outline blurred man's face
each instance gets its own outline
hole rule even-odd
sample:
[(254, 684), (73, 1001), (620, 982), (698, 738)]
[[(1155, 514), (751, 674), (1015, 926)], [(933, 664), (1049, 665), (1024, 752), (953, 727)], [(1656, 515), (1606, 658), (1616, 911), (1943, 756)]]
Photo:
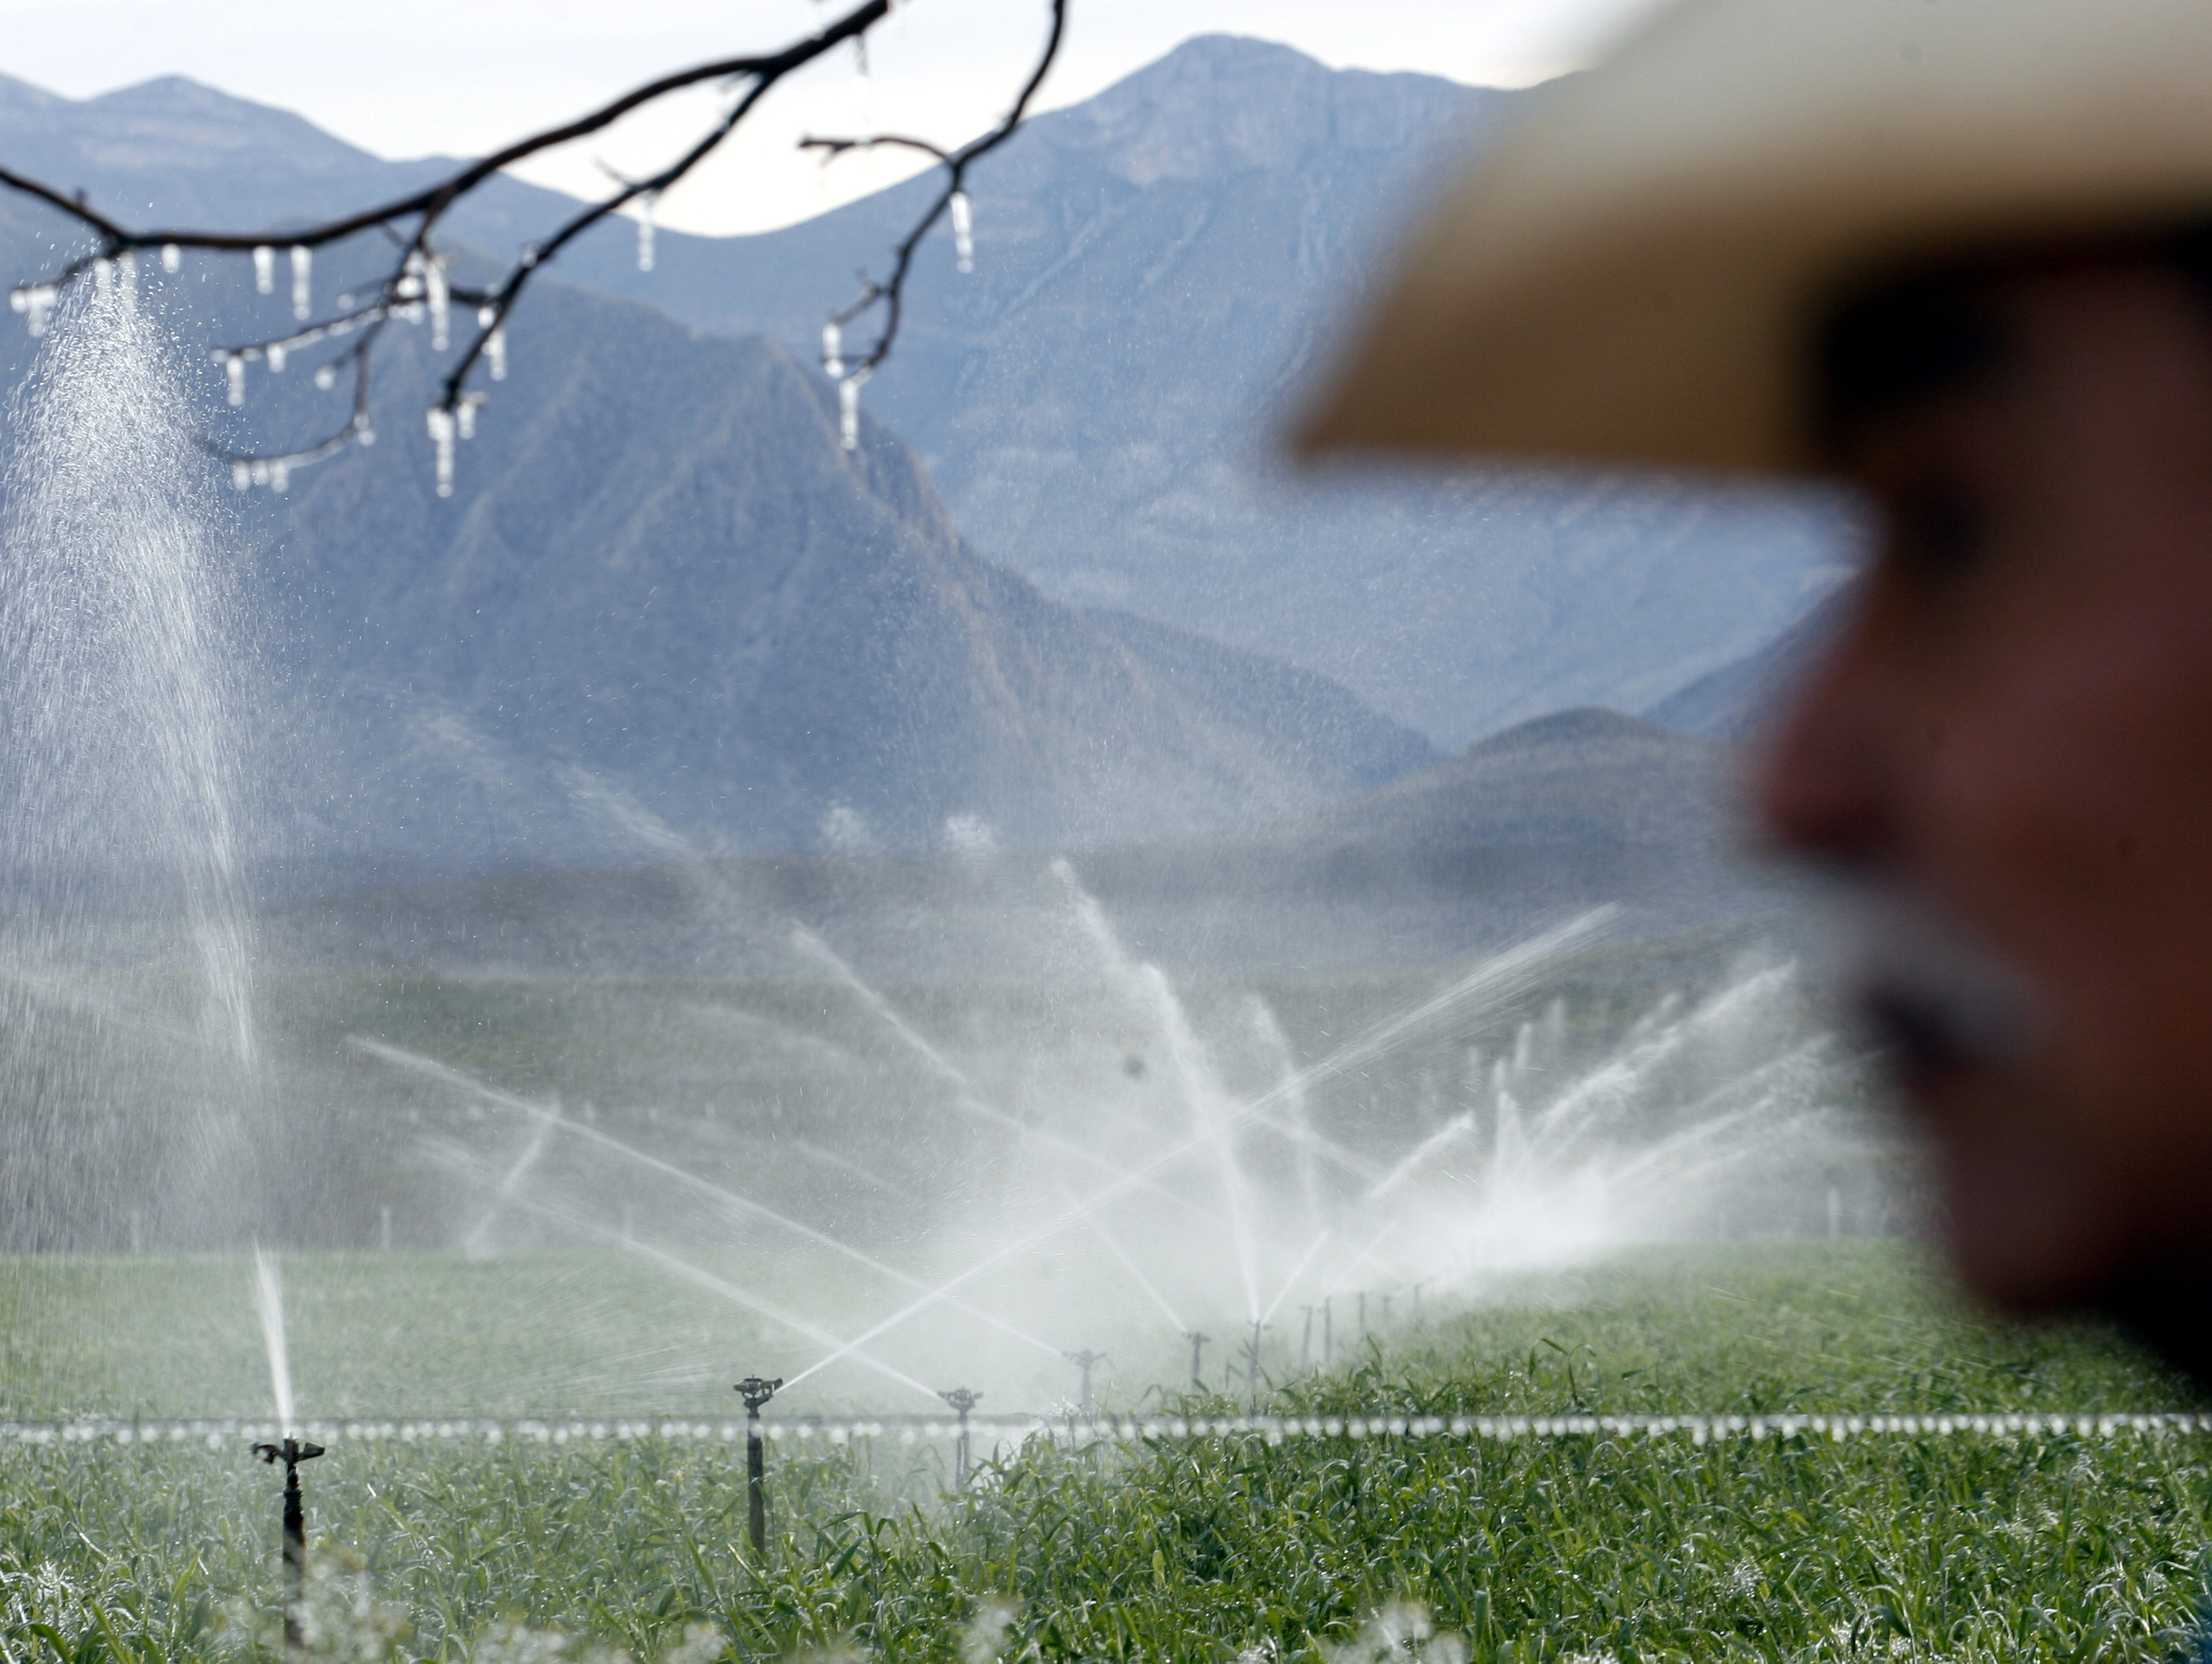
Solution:
[(2129, 1297), (2129, 1290), (2212, 1266), (2212, 303), (2176, 271), (2148, 264), (2022, 273), (1990, 289), (2010, 349), (1990, 373), (1863, 424), (1843, 442), (1845, 469), (1884, 512), (1887, 531), (1850, 622), (1774, 736), (1760, 777), (1762, 814), (1779, 842), (1868, 880), (1881, 902), (1864, 992), (1940, 1155), (1945, 1230), (1971, 1282), (2014, 1306)]

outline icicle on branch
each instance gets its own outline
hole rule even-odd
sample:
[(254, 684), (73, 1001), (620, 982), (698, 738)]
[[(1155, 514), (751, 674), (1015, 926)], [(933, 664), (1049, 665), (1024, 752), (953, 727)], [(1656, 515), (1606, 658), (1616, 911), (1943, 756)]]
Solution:
[[(249, 367), (281, 373), (291, 355), (338, 339), (347, 344), (313, 372), (314, 386), (326, 392), (350, 380), (350, 409), (344, 423), (317, 441), (275, 455), (207, 446), (231, 467), (235, 484), (283, 489), (294, 470), (376, 437), (368, 407), (373, 355), (390, 322), (429, 323), (434, 350), (449, 350), (453, 308), (472, 309), (474, 325), (426, 416), (440, 495), (452, 492), (454, 440), (471, 437), (485, 394), (467, 386), (479, 365), (492, 382), (507, 377), (507, 324), (532, 276), (578, 237), (606, 218), (631, 209), (637, 222), (639, 268), (653, 268), (653, 213), (659, 197), (717, 149), (784, 77), (849, 41), (865, 63), (866, 34), (891, 12), (895, 0), (866, 0), (827, 27), (773, 53), (702, 64), (644, 84), (576, 120), (520, 139), (417, 193), (277, 236), (175, 228), (135, 230), (95, 210), (85, 200), (0, 167), (0, 185), (46, 203), (92, 233), (95, 247), (43, 280), (15, 287), (9, 300), (34, 335), (42, 333), (64, 290), (90, 271), (103, 284), (139, 250), (157, 250), (163, 271), (178, 272), (185, 249), (250, 257), (258, 294), (275, 293), (278, 245), (288, 250), (294, 333), (217, 349), (231, 405), (243, 404)], [(692, 86), (717, 81), (732, 94), (721, 117), (665, 169), (636, 179), (617, 179), (613, 190), (520, 252), (500, 282), (483, 288), (453, 284), (434, 236), (451, 207), (501, 171), (530, 156), (599, 132), (630, 112)], [(972, 269), (973, 245), (966, 177), (971, 164), (1006, 141), (1020, 124), (1057, 57), (1064, 35), (1067, 0), (1049, 0), (1049, 25), (1043, 47), (1009, 111), (982, 136), (951, 151), (901, 135), (803, 142), (803, 147), (835, 155), (884, 145), (922, 150), (945, 171), (945, 185), (893, 252), (886, 277), (864, 277), (861, 296), (831, 317), (823, 335), (823, 365), (839, 383), (839, 434), (847, 449), (858, 447), (858, 391), (890, 355), (902, 321), (904, 286), (919, 245), (940, 219), (950, 218), (960, 270)], [(331, 315), (316, 321), (313, 289), (314, 252), (367, 232), (383, 232), (397, 251), (387, 274), (368, 289), (338, 296)], [(865, 318), (873, 320), (873, 337), (856, 355), (844, 353), (843, 331)]]

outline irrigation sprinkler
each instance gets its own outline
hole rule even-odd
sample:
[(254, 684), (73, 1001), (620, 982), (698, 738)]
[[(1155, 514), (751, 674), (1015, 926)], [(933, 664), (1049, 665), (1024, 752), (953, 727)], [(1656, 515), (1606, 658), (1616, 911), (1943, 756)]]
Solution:
[(305, 1572), (304, 1509), (297, 1470), (299, 1463), (325, 1454), (325, 1447), (287, 1435), (280, 1443), (264, 1442), (253, 1445), (252, 1451), (270, 1466), (282, 1461), (286, 1473), (282, 1515), (283, 1557), (284, 1570), (284, 1627), (287, 1649), (295, 1652), (305, 1645), (301, 1617)]
[(760, 1411), (783, 1385), (782, 1380), (749, 1376), (734, 1386), (747, 1407), (748, 1538), (756, 1558), (765, 1555), (764, 1438)]
[(1202, 1348), (1212, 1339), (1211, 1336), (1194, 1331), (1186, 1331), (1183, 1337), (1190, 1342), (1192, 1350), (1191, 1368), (1191, 1378), (1194, 1385), (1204, 1388), (1201, 1369)]
[(1087, 1420), (1091, 1418), (1093, 1411), (1092, 1377), (1095, 1366), (1107, 1360), (1107, 1355), (1086, 1348), (1081, 1351), (1064, 1353), (1065, 1357), (1077, 1366), (1081, 1372), (1080, 1414)]
[(1257, 1414), (1260, 1400), (1260, 1348), (1262, 1333), (1273, 1327), (1272, 1324), (1257, 1318), (1252, 1320), (1249, 1357), (1249, 1382), (1252, 1411)]
[(939, 1396), (955, 1410), (957, 1418), (955, 1460), (955, 1489), (964, 1490), (970, 1469), (969, 1413), (984, 1395), (964, 1388), (939, 1393)]

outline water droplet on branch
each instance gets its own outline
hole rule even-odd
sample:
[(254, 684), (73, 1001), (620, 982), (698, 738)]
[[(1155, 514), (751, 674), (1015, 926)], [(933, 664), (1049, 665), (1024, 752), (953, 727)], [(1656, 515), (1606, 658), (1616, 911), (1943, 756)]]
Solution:
[(868, 379), (871, 372), (864, 367), (855, 370), (839, 383), (841, 443), (848, 452), (858, 450), (860, 439), (859, 413), (860, 388)]
[(653, 211), (656, 200), (656, 193), (647, 193), (639, 199), (640, 205), (637, 221), (637, 268), (641, 272), (653, 272), (655, 264)]
[(233, 352), (224, 355), (224, 365), (227, 380), (228, 404), (234, 408), (242, 406), (245, 398), (245, 360), (242, 355)]
[(435, 450), (435, 477), (437, 495), (450, 498), (453, 491), (455, 424), (453, 413), (441, 407), (433, 406), (426, 413), (426, 425)]
[(310, 248), (302, 245), (295, 245), (290, 251), (293, 313), (296, 319), (304, 321), (312, 315), (311, 276), (313, 254)]
[(495, 381), (505, 380), (507, 372), (507, 343), (503, 325), (492, 331), (485, 339), (484, 348), (490, 379)]
[(268, 246), (256, 246), (252, 252), (257, 291), (262, 295), (269, 295), (274, 292), (274, 250)]
[(325, 364), (316, 368), (313, 377), (314, 385), (319, 390), (328, 391), (336, 385), (337, 373), (334, 365)]
[(832, 379), (842, 380), (845, 372), (842, 349), (842, 328), (834, 321), (824, 325), (823, 331), (823, 361), (826, 372)]
[(445, 274), (445, 260), (434, 255), (424, 262), (424, 282), (432, 326), (432, 346), (434, 350), (443, 352), (449, 347), (450, 294)]
[(58, 295), (58, 289), (54, 284), (40, 283), (17, 288), (10, 292), (10, 308), (25, 317), (28, 333), (34, 338), (44, 336)]
[(161, 251), (161, 265), (165, 273), (176, 274), (181, 267), (181, 250), (178, 245), (171, 243), (163, 246)]
[(963, 274), (972, 273), (974, 267), (974, 247), (972, 228), (972, 210), (970, 201), (964, 191), (955, 190), (951, 195), (948, 204), (955, 246), (957, 269)]

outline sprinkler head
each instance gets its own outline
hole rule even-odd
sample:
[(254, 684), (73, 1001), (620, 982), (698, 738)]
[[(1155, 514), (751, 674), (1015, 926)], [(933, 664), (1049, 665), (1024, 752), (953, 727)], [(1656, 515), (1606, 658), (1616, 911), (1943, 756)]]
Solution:
[(939, 1393), (939, 1396), (942, 1399), (961, 1416), (965, 1417), (982, 1400), (983, 1394), (963, 1388)]
[(750, 1376), (736, 1384), (733, 1389), (739, 1394), (750, 1414), (757, 1415), (761, 1408), (772, 1399), (783, 1384), (781, 1377), (771, 1380), (755, 1376)]
[(326, 1453), (325, 1447), (289, 1436), (279, 1444), (264, 1442), (254, 1445), (252, 1450), (265, 1462), (273, 1465), (280, 1461), (285, 1466), (289, 1477), (295, 1473), (300, 1462), (319, 1457)]

